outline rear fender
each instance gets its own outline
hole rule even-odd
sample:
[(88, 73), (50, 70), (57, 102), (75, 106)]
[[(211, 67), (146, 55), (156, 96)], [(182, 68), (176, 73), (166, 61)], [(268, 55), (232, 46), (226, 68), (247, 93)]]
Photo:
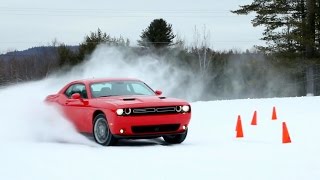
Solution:
[(51, 95), (48, 95), (45, 99), (46, 102), (53, 102), (57, 100), (59, 96), (59, 94), (55, 94)]

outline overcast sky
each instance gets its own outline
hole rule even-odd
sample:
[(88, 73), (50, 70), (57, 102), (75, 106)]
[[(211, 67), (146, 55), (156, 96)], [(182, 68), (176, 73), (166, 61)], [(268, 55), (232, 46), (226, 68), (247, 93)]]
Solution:
[(21, 50), (36, 46), (47, 45), (51, 43), (54, 39), (67, 44), (74, 45), (79, 44), (90, 31), (95, 31), (99, 28), (106, 33), (117, 37), (121, 35), (126, 38), (130, 38), (131, 44), (135, 44), (141, 33), (150, 23), (154, 19), (159, 18), (163, 18), (172, 25), (174, 32), (188, 43), (192, 43), (194, 39), (194, 26), (201, 30), (205, 26), (210, 33), (211, 39), (211, 47), (217, 50), (239, 49), (240, 50), (251, 49), (253, 45), (260, 45), (264, 43), (258, 39), (261, 37), (262, 29), (261, 27), (256, 28), (252, 27), (251, 22), (253, 15), (245, 16), (238, 16), (229, 12), (237, 8), (238, 6), (250, 3), (252, 0), (187, 0), (115, 0), (111, 1), (107, 0), (56, 0), (52, 1), (38, 0), (1, 0), (0, 7), (0, 54), (10, 50)]

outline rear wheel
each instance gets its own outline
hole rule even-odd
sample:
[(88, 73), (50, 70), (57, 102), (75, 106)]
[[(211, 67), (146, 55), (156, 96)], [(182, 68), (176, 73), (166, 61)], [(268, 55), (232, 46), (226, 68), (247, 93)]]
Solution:
[(110, 146), (115, 144), (117, 140), (112, 134), (109, 128), (108, 123), (104, 114), (98, 114), (94, 119), (93, 131), (93, 135), (95, 140), (98, 144), (106, 146)]
[(170, 144), (179, 144), (181, 143), (186, 139), (188, 130), (186, 130), (183, 134), (173, 135), (163, 136), (164, 141)]

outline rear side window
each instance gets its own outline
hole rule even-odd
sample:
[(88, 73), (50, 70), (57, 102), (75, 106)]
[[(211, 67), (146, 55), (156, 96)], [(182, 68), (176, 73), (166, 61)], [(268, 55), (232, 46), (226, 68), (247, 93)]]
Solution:
[(87, 96), (87, 92), (84, 84), (74, 84), (72, 85), (66, 90), (64, 94), (69, 98), (71, 98), (72, 94), (78, 93), (82, 96), (80, 97), (87, 99), (85, 98), (89, 98)]

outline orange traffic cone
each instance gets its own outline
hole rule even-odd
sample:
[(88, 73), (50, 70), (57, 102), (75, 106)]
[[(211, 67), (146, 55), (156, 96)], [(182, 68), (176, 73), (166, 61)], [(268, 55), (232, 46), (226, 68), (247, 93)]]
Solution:
[(254, 113), (251, 123), (251, 125), (257, 125), (257, 111), (254, 111)]
[(240, 138), (244, 137), (243, 132), (241, 120), (241, 118), (239, 114), (237, 121), (236, 130), (237, 134), (236, 132), (236, 138)]
[(240, 115), (238, 115), (237, 122), (235, 129), (236, 132), (238, 130), (239, 122), (240, 120), (241, 122), (241, 118)]
[(277, 108), (273, 107), (272, 116), (272, 120), (277, 120), (276, 109)]
[(291, 143), (291, 139), (289, 133), (285, 122), (283, 122), (282, 125), (282, 143)]

